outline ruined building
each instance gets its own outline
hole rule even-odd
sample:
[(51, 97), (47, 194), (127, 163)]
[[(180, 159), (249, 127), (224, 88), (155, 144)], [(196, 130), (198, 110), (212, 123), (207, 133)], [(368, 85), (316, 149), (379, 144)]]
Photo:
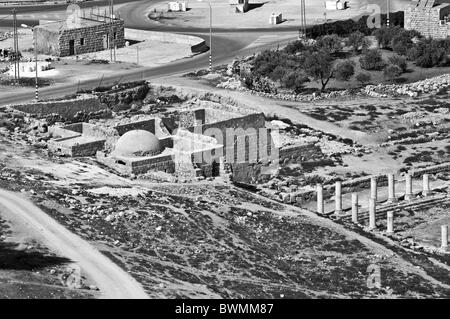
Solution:
[(443, 39), (450, 36), (450, 0), (413, 0), (405, 13), (405, 29), (419, 31), (423, 36), (439, 39)]
[(124, 31), (124, 21), (117, 18), (102, 17), (102, 19), (96, 19), (77, 17), (72, 21), (70, 20), (42, 23), (34, 28), (37, 45), (37, 49), (39, 53), (63, 57), (68, 56), (99, 51), (105, 50), (114, 47), (119, 48), (125, 46)]

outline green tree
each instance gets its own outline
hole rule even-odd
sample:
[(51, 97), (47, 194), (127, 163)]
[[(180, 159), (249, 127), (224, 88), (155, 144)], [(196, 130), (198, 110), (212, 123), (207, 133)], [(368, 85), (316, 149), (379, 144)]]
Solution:
[(306, 75), (316, 81), (320, 81), (322, 86), (321, 90), (324, 91), (329, 81), (334, 75), (333, 60), (329, 52), (321, 51), (314, 51), (306, 53), (303, 66)]

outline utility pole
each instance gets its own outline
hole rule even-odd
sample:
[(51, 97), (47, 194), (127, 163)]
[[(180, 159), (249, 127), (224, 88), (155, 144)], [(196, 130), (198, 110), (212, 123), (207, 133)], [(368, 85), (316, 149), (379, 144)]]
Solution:
[[(113, 28), (113, 42), (114, 58), (114, 62), (116, 62), (116, 38), (117, 30), (115, 33)], [(115, 21), (114, 10), (114, 0), (111, 0), (111, 22)]]
[(300, 19), (300, 23), (299, 38), (303, 38), (306, 39), (306, 9), (305, 0), (301, 0), (301, 6)]
[(212, 37), (212, 7), (211, 0), (209, 0), (209, 5), (210, 23), (210, 39), (209, 44), (210, 48), (209, 61), (209, 71), (212, 72)]
[(16, 9), (14, 8), (12, 9), (13, 17), (13, 33), (14, 45), (13, 43), (14, 49), (14, 53), (13, 57), (14, 61), (15, 77), (15, 81), (17, 85), (20, 83), (20, 72), (19, 67), (20, 69), (19, 57), (18, 46), (19, 48), (18, 41), (17, 24)]
[(110, 34), (109, 39), (110, 39), (109, 43), (110, 49), (110, 60), (115, 62), (116, 60), (116, 55), (115, 40), (113, 23), (114, 21), (114, 17), (113, 0), (110, 0), (109, 4), (110, 18), (110, 22), (109, 20), (110, 26)]
[(38, 84), (38, 64), (37, 45), (37, 33), (35, 29), (36, 28), (32, 28), (33, 36), (34, 40), (34, 44), (35, 62), (35, 97), (36, 101), (39, 101)]

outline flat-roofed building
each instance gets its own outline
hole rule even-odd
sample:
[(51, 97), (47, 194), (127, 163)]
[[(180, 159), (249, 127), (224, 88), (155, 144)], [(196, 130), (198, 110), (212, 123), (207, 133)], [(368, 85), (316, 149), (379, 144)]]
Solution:
[(413, 0), (412, 2), (405, 12), (405, 29), (419, 31), (423, 36), (439, 39), (450, 37), (450, 0)]
[(97, 19), (83, 18), (79, 17), (72, 21), (67, 20), (51, 22), (45, 22), (35, 27), (34, 31), (37, 38), (37, 48), (39, 53), (52, 55), (61, 57), (100, 51), (116, 47), (117, 48), (125, 46), (124, 31), (124, 21), (116, 18), (102, 17), (102, 19)]

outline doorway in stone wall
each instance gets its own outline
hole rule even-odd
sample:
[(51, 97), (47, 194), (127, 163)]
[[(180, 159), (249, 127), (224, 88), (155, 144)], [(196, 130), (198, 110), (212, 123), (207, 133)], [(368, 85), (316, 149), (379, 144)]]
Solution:
[(74, 55), (75, 53), (75, 46), (74, 42), (75, 44), (74, 40), (69, 40), (69, 55)]

